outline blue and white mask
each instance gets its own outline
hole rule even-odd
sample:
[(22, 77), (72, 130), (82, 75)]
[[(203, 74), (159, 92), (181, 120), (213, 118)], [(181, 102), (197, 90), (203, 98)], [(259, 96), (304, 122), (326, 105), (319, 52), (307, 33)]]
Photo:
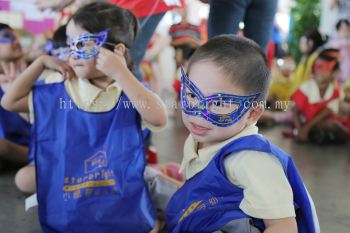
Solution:
[(114, 46), (115, 45), (107, 42), (106, 43), (108, 36), (108, 31), (110, 30), (104, 30), (104, 31), (97, 33), (90, 33), (82, 34), (71, 40), (69, 40), (69, 44), (72, 57), (73, 56), (79, 57), (81, 59), (85, 60), (89, 60), (93, 59), (97, 57), (99, 53), (98, 48), (104, 46), (105, 44), (109, 44)]
[(197, 86), (192, 82), (184, 72), (183, 68), (181, 68), (182, 77), (181, 78), (182, 83), (181, 90), (181, 95), (182, 111), (186, 114), (196, 116), (200, 116), (212, 124), (221, 127), (228, 127), (234, 124), (242, 118), (252, 106), (252, 103), (258, 99), (260, 95), (260, 93), (253, 94), (248, 96), (241, 96), (229, 94), (220, 93), (209, 96), (204, 96)]

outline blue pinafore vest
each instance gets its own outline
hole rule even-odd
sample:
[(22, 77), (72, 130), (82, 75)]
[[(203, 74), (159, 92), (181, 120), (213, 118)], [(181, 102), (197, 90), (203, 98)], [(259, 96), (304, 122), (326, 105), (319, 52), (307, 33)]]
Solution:
[[(271, 144), (264, 138), (258, 135), (253, 135), (240, 138), (228, 144), (219, 151), (205, 169), (200, 172), (188, 180), (175, 194), (170, 201), (167, 207), (167, 223), (170, 233), (211, 233), (221, 229), (228, 223), (234, 220), (246, 218), (251, 218), (242, 211), (239, 206), (243, 198), (243, 190), (230, 182), (225, 175), (224, 162), (225, 157), (233, 153), (245, 150), (250, 150), (269, 153), (276, 157), (282, 165), (286, 176), (290, 184), (293, 191), (294, 204), (296, 209), (296, 219), (299, 233), (319, 233), (319, 227), (315, 209), (311, 198), (308, 193), (300, 176), (290, 156), (277, 147)], [(252, 219), (253, 225), (261, 231), (265, 229), (262, 219)]]
[(155, 223), (155, 214), (143, 176), (145, 165), (145, 158), (142, 133), (140, 123), (140, 117), (135, 109), (125, 104), (129, 101), (126, 95), (122, 94), (116, 107), (108, 112), (91, 113), (79, 109), (70, 98), (65, 89), (64, 82), (38, 86), (34, 88), (33, 95), (35, 119), (34, 124), (34, 150), (37, 175), (37, 195), (39, 207), (39, 217), (42, 229), (44, 233), (60, 232), (65, 233), (145, 233), (150, 231)]
[[(0, 138), (2, 139), (6, 139), (18, 144), (28, 146), (30, 143), (31, 128), (31, 124), (22, 118), (18, 113), (10, 112), (6, 110), (0, 106)], [(0, 99), (3, 97), (4, 93), (2, 89), (0, 87)]]

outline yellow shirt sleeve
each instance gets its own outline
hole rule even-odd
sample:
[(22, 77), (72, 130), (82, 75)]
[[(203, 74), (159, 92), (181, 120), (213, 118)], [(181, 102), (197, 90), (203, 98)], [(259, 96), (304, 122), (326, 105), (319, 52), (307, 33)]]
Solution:
[(255, 151), (242, 151), (237, 154), (233, 154), (226, 158), (224, 162), (225, 170), (228, 178), (231, 182), (244, 190), (244, 197), (240, 205), (243, 212), (253, 217), (263, 219), (278, 219), (290, 217), (295, 217), (295, 212), (293, 200), (293, 192), (281, 165), (277, 158), (269, 154)]

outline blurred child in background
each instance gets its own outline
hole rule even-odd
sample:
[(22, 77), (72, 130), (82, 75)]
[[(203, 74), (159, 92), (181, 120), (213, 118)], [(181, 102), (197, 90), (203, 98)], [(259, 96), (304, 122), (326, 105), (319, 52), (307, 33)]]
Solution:
[[(300, 39), (299, 49), (302, 55), (300, 62), (297, 65), (294, 72), (294, 64), (292, 60), (287, 58), (283, 60), (279, 59), (272, 72), (272, 77), (268, 100), (270, 104), (271, 108), (266, 110), (261, 118), (258, 123), (282, 123), (284, 124), (293, 122), (293, 114), (291, 110), (292, 109), (287, 107), (291, 105), (288, 103), (291, 99), (291, 95), (306, 81), (310, 79), (313, 64), (319, 52), (320, 47), (324, 44), (324, 41), (321, 34), (317, 29), (311, 29), (313, 30), (306, 31)], [(278, 109), (277, 105), (281, 104), (284, 106), (283, 109)], [(289, 136), (290, 133), (285, 133)]]
[[(2, 107), (0, 107), (0, 162), (5, 161), (11, 161), (17, 163), (24, 164), (28, 158), (28, 148), (30, 141), (30, 125), (28, 122), (28, 116), (24, 114), (13, 113), (6, 110)], [(2, 70), (2, 74), (0, 74), (0, 99), (5, 94), (16, 78), (26, 67), (26, 63), (24, 60), (24, 55), (20, 44), (11, 27), (6, 24), (0, 23), (0, 59)]]
[(312, 78), (302, 84), (298, 90), (292, 95), (292, 99), (295, 103), (294, 112), (295, 135), (297, 140), (302, 142), (309, 141), (319, 144), (334, 143), (341, 143), (346, 141), (347, 136), (340, 124), (336, 119), (336, 115), (338, 111), (340, 92), (339, 86), (337, 82), (337, 76), (339, 73), (339, 65), (338, 61), (339, 57), (339, 50), (333, 49), (325, 49), (318, 55), (312, 67)]
[[(15, 177), (15, 183), (19, 190), (26, 193), (34, 193), (36, 190), (35, 174), (34, 155), (34, 151), (30, 150), (29, 158), (30, 164), (20, 169), (17, 173)], [(58, 59), (63, 61), (67, 61), (69, 53), (69, 49), (67, 45), (66, 29), (66, 25), (65, 25), (58, 28), (55, 32), (52, 39), (48, 41), (49, 46), (48, 53), (52, 56)], [(45, 69), (40, 76), (36, 84), (46, 84), (63, 81), (63, 80), (60, 74), (49, 69)], [(34, 116), (30, 116), (31, 122), (32, 124)]]
[(181, 71), (180, 67), (183, 66), (187, 69), (187, 64), (190, 58), (196, 49), (202, 44), (201, 31), (199, 26), (191, 24), (188, 21), (186, 8), (178, 10), (181, 17), (181, 22), (177, 24), (173, 24), (169, 29), (169, 33), (171, 37), (171, 44), (175, 51), (176, 73), (175, 78), (173, 83), (173, 87), (177, 95), (177, 99), (179, 99), (180, 93), (181, 84), (181, 80), (178, 79), (181, 77)]

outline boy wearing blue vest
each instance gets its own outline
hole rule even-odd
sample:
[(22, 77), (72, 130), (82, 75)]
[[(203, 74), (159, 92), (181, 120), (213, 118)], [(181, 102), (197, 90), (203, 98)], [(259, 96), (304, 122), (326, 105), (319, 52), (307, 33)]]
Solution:
[(234, 36), (219, 36), (209, 41), (195, 52), (190, 61), (187, 72), (183, 71), (182, 76), (181, 100), (183, 115), (183, 121), (190, 133), (184, 147), (184, 156), (182, 167), (186, 177), (186, 183), (174, 194), (167, 207), (167, 225), (170, 233), (207, 233), (218, 232), (241, 233), (261, 232), (268, 233), (315, 233), (320, 231), (314, 205), (290, 156), (259, 134), (256, 124), (263, 112), (264, 102), (268, 93), (269, 81), (269, 71), (265, 55), (258, 45), (247, 39)]
[[(27, 160), (28, 156), (28, 148), (30, 140), (30, 126), (27, 115), (10, 112), (0, 106), (0, 163), (3, 161), (9, 161), (20, 164), (24, 164)], [(12, 84), (17, 75), (25, 69), (27, 65), (24, 59), (24, 54), (18, 39), (9, 25), (0, 23), (0, 61), (1, 65), (0, 84), (0, 99)]]
[[(130, 62), (128, 58), (128, 49), (136, 37), (138, 26), (137, 20), (129, 11), (107, 3), (99, 2), (86, 5), (78, 10), (69, 21), (66, 31), (70, 48), (70, 56), (67, 63), (48, 56), (40, 56), (16, 81), (1, 101), (3, 107), (12, 111), (26, 111), (31, 113), (33, 121), (34, 148), (37, 196), (39, 207), (39, 219), (44, 233), (62, 232), (107, 233), (147, 233), (156, 227), (155, 212), (144, 178), (145, 160), (141, 121), (152, 127), (164, 127), (167, 120), (165, 108), (160, 98), (143, 86), (134, 76), (130, 70)], [(57, 70), (67, 78), (64, 82), (33, 86), (44, 68)]]

